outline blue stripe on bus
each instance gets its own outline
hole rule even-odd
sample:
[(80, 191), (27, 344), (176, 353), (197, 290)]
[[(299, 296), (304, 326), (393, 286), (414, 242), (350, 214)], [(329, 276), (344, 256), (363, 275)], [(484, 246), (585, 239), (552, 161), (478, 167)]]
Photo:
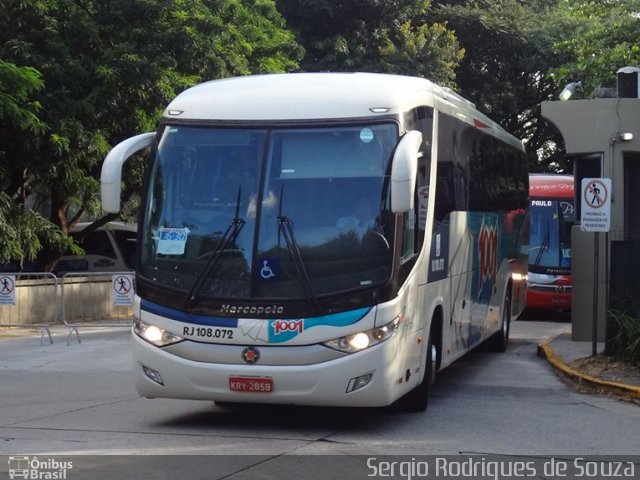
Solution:
[[(191, 314), (186, 312), (162, 306), (146, 300), (141, 300), (141, 310), (170, 319), (187, 323), (210, 326), (237, 328), (238, 324), (238, 318), (232, 318)], [(310, 328), (316, 326), (346, 326), (355, 323), (364, 317), (371, 310), (371, 306), (360, 309), (317, 317), (301, 318), (304, 322), (306, 328)], [(265, 321), (269, 321), (270, 331), (273, 330), (273, 322), (279, 320), (271, 319), (265, 319)]]
[(354, 324), (359, 321), (367, 315), (371, 309), (371, 306), (359, 309), (316, 317), (302, 318), (298, 320), (293, 319), (273, 320), (269, 320), (269, 343), (281, 343), (292, 339), (299, 335), (304, 330), (319, 326), (325, 326), (342, 327)]
[(237, 328), (238, 322), (238, 318), (232, 318), (200, 315), (196, 315), (186, 312), (166, 307), (145, 300), (141, 300), (141, 310), (164, 317), (182, 322), (200, 325), (224, 327), (233, 328)]

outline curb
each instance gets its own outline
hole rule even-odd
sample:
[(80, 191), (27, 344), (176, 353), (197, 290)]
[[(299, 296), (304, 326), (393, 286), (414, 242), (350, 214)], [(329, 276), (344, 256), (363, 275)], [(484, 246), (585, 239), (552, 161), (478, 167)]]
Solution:
[(618, 397), (631, 400), (640, 400), (640, 387), (626, 384), (618, 382), (605, 380), (582, 373), (568, 366), (554, 351), (550, 345), (551, 339), (538, 345), (537, 352), (538, 356), (546, 359), (553, 367), (561, 372), (566, 376), (580, 385), (586, 385), (593, 388), (599, 393), (608, 393)]

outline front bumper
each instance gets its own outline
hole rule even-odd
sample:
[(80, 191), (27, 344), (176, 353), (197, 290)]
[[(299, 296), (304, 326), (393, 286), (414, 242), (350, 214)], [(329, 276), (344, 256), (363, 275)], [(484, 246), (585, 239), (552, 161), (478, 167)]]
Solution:
[[(399, 349), (400, 336), (396, 335), (387, 341), (357, 353), (315, 364), (295, 365), (228, 364), (203, 362), (186, 359), (149, 344), (132, 333), (136, 390), (144, 397), (175, 398), (245, 403), (283, 404), (345, 407), (350, 406), (376, 407), (388, 405), (417, 385), (422, 372), (418, 366), (412, 369), (404, 367), (405, 357)], [(235, 392), (230, 390), (229, 378), (239, 376), (271, 377), (273, 384), (273, 392)], [(369, 374), (373, 375), (370, 382), (360, 389), (347, 393), (347, 388), (352, 379)], [(157, 384), (144, 373), (143, 366), (154, 370), (160, 374), (164, 385)], [(257, 347), (264, 351), (270, 347)], [(211, 343), (210, 348), (215, 349), (216, 345)]]

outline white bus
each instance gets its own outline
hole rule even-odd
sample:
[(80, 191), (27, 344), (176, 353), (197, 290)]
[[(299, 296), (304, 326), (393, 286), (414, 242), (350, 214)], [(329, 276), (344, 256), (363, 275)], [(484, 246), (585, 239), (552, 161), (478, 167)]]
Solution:
[(396, 402), (410, 410), (425, 410), (435, 373), (487, 339), (498, 351), (506, 348), (510, 323), (526, 305), (527, 234), (523, 232), (528, 190), (527, 166), (521, 143), (456, 94), (420, 78), (368, 73), (299, 73), (241, 77), (207, 82), (184, 91), (167, 106), (157, 131), (136, 136), (117, 144), (104, 161), (101, 180), (104, 210), (118, 212), (122, 163), (134, 153), (151, 146), (145, 192), (140, 213), (136, 276), (137, 320), (132, 334), (137, 390), (142, 396), (254, 403), (338, 406), (385, 406)]

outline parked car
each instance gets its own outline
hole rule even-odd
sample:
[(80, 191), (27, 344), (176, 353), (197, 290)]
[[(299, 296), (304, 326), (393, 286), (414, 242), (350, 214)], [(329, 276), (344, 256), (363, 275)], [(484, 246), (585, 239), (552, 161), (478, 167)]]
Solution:
[[(85, 252), (81, 255), (65, 255), (60, 258), (52, 271), (58, 275), (70, 272), (92, 272), (125, 271), (133, 270), (135, 263), (137, 228), (135, 224), (129, 224), (121, 222), (109, 222), (104, 226), (87, 234), (83, 239), (76, 241)], [(78, 223), (73, 229), (71, 234), (74, 238), (79, 239), (81, 233), (91, 222)]]

